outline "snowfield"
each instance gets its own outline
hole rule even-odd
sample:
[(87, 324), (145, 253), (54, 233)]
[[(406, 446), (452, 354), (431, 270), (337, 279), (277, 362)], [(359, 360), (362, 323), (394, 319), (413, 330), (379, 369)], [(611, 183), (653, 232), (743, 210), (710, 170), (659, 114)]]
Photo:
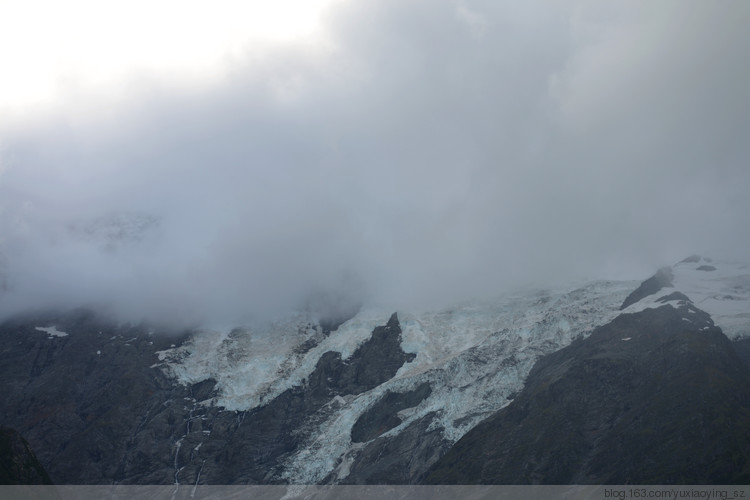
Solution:
[[(644, 298), (628, 307), (622, 312), (633, 313), (648, 308), (665, 305), (657, 300), (675, 292), (680, 292), (688, 297), (696, 307), (708, 313), (729, 339), (735, 340), (750, 336), (750, 265), (734, 262), (716, 261), (698, 256), (694, 256), (671, 267), (673, 286), (663, 288), (657, 292)], [(666, 303), (678, 308), (679, 301), (671, 301)]]
[(750, 336), (750, 265), (733, 262), (714, 261), (702, 257), (699, 262), (681, 262), (673, 266), (674, 288), (689, 297), (696, 307), (710, 314), (714, 321), (730, 339), (735, 340), (744, 337)]

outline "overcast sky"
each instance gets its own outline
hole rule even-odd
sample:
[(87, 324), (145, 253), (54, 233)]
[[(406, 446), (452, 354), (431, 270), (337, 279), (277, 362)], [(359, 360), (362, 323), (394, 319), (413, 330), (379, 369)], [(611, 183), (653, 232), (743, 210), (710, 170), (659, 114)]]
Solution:
[(313, 2), (316, 10), (303, 11), (292, 1), (280, 12), (233, 11), (239, 3), (219, 2), (216, 15), (201, 14), (196, 2), (161, 10), (134, 2), (132, 9), (112, 14), (96, 2), (71, 16), (61, 12), (52, 31), (42, 5), (21, 13), (20, 0), (0, 3), (0, 17), (17, 39), (3, 41), (0, 72), (11, 77), (0, 101), (0, 271), (5, 275), (0, 310), (4, 315), (28, 307), (112, 301), (123, 314), (232, 321), (298, 306), (312, 290), (346, 288), (401, 309), (492, 295), (516, 286), (586, 278), (640, 279), (695, 252), (736, 260), (750, 255), (750, 3), (743, 1), (597, 1), (399, 0)]

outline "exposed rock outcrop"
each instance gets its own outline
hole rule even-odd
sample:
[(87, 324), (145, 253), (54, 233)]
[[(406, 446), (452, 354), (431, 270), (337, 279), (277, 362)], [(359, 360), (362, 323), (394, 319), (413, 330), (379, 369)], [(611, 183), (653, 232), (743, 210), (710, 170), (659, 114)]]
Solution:
[(666, 267), (659, 269), (655, 275), (641, 283), (641, 285), (628, 296), (619, 309), (622, 310), (639, 301), (645, 297), (656, 293), (663, 288), (672, 286), (673, 273), (670, 267)]

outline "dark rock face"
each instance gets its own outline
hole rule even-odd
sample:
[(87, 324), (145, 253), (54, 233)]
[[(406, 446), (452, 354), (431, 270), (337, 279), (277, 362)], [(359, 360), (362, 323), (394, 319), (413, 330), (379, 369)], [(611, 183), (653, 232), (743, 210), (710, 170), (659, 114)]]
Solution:
[[(672, 301), (679, 301), (681, 306), (690, 308), (692, 305), (690, 300), (687, 296), (680, 292), (674, 292), (664, 296), (657, 299), (656, 302), (662, 303), (666, 303)], [(693, 312), (698, 312), (699, 310), (693, 307)]]
[(681, 263), (697, 263), (701, 261), (702, 257), (699, 255), (692, 255), (682, 260)]
[(750, 368), (750, 338), (746, 338), (737, 340), (732, 343), (734, 349), (737, 354), (744, 363)]
[(339, 353), (331, 352), (324, 354), (321, 358), (315, 371), (310, 377), (308, 383), (314, 390), (316, 394), (324, 394), (328, 397), (350, 394), (359, 394), (375, 387), (393, 377), (400, 367), (405, 363), (414, 359), (415, 354), (406, 354), (400, 348), (401, 329), (395, 312), (385, 326), (376, 327), (370, 340), (362, 344), (347, 362), (342, 361)]
[(667, 305), (633, 314), (624, 314), (594, 331), (590, 337), (540, 359), (527, 379), (525, 388), (510, 405), (470, 431), (433, 466), (425, 482), (455, 484), (712, 484), (747, 483), (750, 479), (750, 371), (737, 355), (734, 347), (705, 313), (686, 302), (677, 309)]
[(52, 484), (51, 480), (31, 449), (28, 443), (23, 439), (19, 433), (12, 429), (0, 427), (0, 485), (7, 485), (18, 484), (23, 485)]
[(435, 463), (450, 447), (438, 429), (430, 430), (430, 426), (436, 414), (430, 413), (412, 423), (396, 437), (380, 437), (367, 444), (350, 468), (350, 472), (343, 483), (348, 484), (418, 484), (421, 480), (431, 464)]
[[(0, 325), (0, 372), (4, 384), (3, 397), (0, 403), (0, 422), (18, 430), (29, 442), (52, 479), (58, 483), (110, 483), (121, 478), (127, 470), (136, 435), (147, 426), (154, 433), (170, 411), (168, 403), (172, 398), (186, 396), (184, 388), (177, 387), (157, 370), (148, 368), (157, 361), (154, 352), (181, 340), (177, 337), (150, 337), (145, 328), (136, 326), (115, 326), (82, 309), (65, 315), (42, 315), (17, 317)], [(149, 454), (151, 458), (161, 454), (168, 457), (170, 453), (170, 428), (161, 428), (158, 440), (153, 440)], [(70, 332), (68, 336), (52, 336), (35, 328), (54, 324), (59, 331)]]
[[(53, 481), (59, 484), (228, 484), (281, 483), (282, 462), (306, 443), (305, 425), (326, 413), (326, 406), (337, 396), (363, 393), (392, 378), (401, 366), (414, 357), (400, 350), (401, 329), (395, 313), (385, 326), (375, 328), (370, 339), (365, 342), (345, 361), (338, 352), (325, 353), (304, 385), (291, 388), (261, 407), (241, 413), (201, 404), (213, 394), (215, 381), (209, 379), (187, 387), (175, 383), (159, 369), (156, 352), (185, 341), (188, 335), (150, 335), (145, 326), (116, 326), (87, 311), (78, 311), (70, 314), (17, 317), (0, 325), (0, 375), (3, 381), (3, 397), (0, 401), (0, 423), (17, 428), (26, 437)], [(36, 328), (52, 325), (69, 335), (55, 336)]]
[(709, 271), (715, 271), (716, 269), (716, 267), (711, 265), (702, 265), (696, 268), (698, 270), (711, 272)]
[(666, 267), (659, 270), (655, 275), (641, 283), (641, 285), (628, 296), (619, 309), (622, 310), (646, 297), (655, 293), (663, 288), (672, 286), (673, 274), (671, 269)]
[(352, 442), (366, 442), (372, 440), (391, 429), (401, 424), (401, 420), (397, 414), (401, 410), (416, 406), (431, 394), (431, 389), (429, 383), (423, 383), (412, 391), (401, 393), (387, 392), (385, 396), (359, 418), (352, 427), (351, 434)]

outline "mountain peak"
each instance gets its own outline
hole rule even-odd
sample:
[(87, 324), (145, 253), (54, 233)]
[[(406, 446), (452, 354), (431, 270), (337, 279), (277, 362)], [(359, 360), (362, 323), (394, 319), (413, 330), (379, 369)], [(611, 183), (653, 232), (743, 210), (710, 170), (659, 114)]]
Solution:
[(394, 312), (389, 319), (386, 325), (388, 327), (394, 327), (399, 326), (399, 322), (397, 314), (397, 312)]
[(666, 287), (671, 287), (674, 276), (671, 267), (663, 267), (657, 271), (655, 275), (645, 281), (627, 297), (619, 309), (623, 310), (644, 298), (653, 294)]
[(672, 266), (660, 269), (655, 275), (646, 280), (626, 298), (619, 310), (626, 312), (636, 312), (645, 308), (658, 307), (669, 301), (666, 297), (672, 297), (677, 293), (711, 315), (717, 325), (721, 327), (727, 336), (733, 339), (750, 336), (750, 329), (747, 324), (750, 317), (750, 265), (743, 263), (715, 260), (697, 255), (693, 255)]

